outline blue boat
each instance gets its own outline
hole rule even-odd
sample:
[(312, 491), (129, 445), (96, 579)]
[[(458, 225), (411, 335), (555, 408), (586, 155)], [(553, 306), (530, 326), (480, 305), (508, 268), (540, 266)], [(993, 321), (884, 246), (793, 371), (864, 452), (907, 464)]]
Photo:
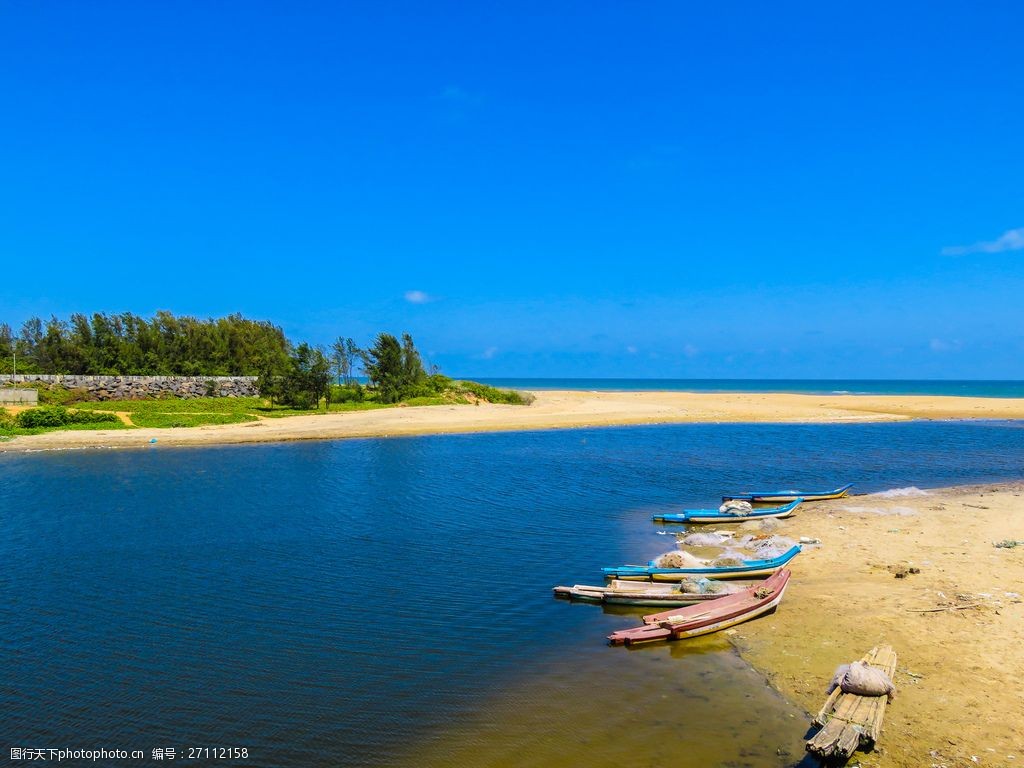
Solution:
[(743, 579), (758, 578), (770, 576), (790, 562), (801, 550), (800, 546), (795, 546), (774, 559), (750, 560), (744, 561), (742, 565), (717, 567), (710, 566), (689, 568), (658, 568), (653, 560), (646, 566), (623, 566), (602, 568), (605, 577), (611, 579), (629, 580), (680, 581), (691, 576), (700, 576), (716, 579)]
[(671, 523), (700, 524), (723, 523), (738, 523), (753, 519), (778, 518), (788, 518), (802, 502), (803, 498), (799, 498), (790, 503), (779, 507), (756, 509), (744, 514), (739, 513), (733, 514), (723, 513), (716, 509), (684, 509), (682, 513), (678, 513), (654, 515), (652, 519), (656, 522)]
[(749, 492), (722, 496), (723, 502), (733, 500), (742, 500), (763, 503), (782, 503), (794, 501), (799, 498), (805, 501), (814, 501), (836, 499), (846, 496), (854, 484), (851, 483), (832, 490), (815, 492), (792, 490)]

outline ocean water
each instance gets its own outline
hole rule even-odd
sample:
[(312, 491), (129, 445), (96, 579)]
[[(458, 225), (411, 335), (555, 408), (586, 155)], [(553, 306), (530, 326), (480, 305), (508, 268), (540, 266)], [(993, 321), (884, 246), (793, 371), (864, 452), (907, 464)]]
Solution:
[(734, 392), (767, 392), (813, 394), (903, 395), (935, 395), (1016, 398), (1024, 397), (1024, 381), (1008, 380), (900, 380), (812, 379), (655, 379), (601, 378), (485, 378), (478, 381), (498, 387), (525, 390), (639, 391)]
[(826, 486), (854, 480), (862, 491), (1019, 479), (1024, 471), (1024, 431), (1015, 423), (922, 423), (862, 425), (680, 425), (180, 449), (0, 455), (0, 641), (4, 670), (0, 685), (0, 747), (143, 750), (147, 760), (118, 760), (113, 765), (151, 764), (152, 749), (174, 748), (180, 763), (195, 749), (245, 748), (249, 757), (217, 763), (256, 766), (472, 767), (651, 766), (741, 766), (764, 768), (800, 765), (809, 718), (780, 697), (717, 636), (632, 650), (606, 646), (607, 633), (636, 623), (643, 609), (609, 609), (554, 600), (549, 589), (555, 584), (600, 583), (600, 566), (643, 561), (671, 547), (649, 518), (655, 512), (715, 502), (723, 491), (776, 484)]

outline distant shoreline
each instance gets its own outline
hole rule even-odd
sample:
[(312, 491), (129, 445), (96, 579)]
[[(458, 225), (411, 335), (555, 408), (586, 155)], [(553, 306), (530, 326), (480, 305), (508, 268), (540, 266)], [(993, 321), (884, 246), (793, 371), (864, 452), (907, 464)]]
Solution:
[(470, 377), (488, 385), (504, 388), (534, 391), (640, 392), (677, 392), (723, 394), (799, 394), (826, 395), (947, 396), (1024, 398), (1024, 380), (1001, 379), (822, 379), (784, 378), (773, 379), (755, 378), (593, 378)]
[(989, 398), (948, 396), (821, 395), (777, 393), (701, 393), (670, 391), (592, 392), (569, 390), (538, 390), (536, 402), (529, 406), (487, 404), (408, 407), (263, 419), (254, 422), (193, 427), (74, 431), (62, 431), (16, 437), (0, 443), (0, 452), (93, 448), (137, 448), (149, 446), (196, 446), (322, 439), (336, 439), (504, 431), (524, 431), (588, 427), (696, 423), (864, 423), (918, 420), (1024, 420), (1024, 398)]

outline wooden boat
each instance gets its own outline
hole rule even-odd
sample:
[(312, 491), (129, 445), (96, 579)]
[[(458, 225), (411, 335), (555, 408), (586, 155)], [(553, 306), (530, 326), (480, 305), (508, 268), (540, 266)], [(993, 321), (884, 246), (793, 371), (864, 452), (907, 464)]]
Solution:
[(791, 502), (800, 499), (804, 501), (817, 501), (841, 498), (848, 495), (849, 491), (853, 486), (853, 483), (828, 491), (809, 492), (805, 491), (792, 490), (750, 492), (722, 496), (723, 502), (733, 500), (742, 500), (761, 503), (782, 503)]
[(654, 515), (652, 519), (656, 522), (671, 523), (700, 524), (725, 523), (738, 523), (753, 519), (780, 518), (788, 518), (802, 502), (803, 498), (798, 498), (788, 504), (781, 506), (769, 508), (757, 509), (745, 514), (731, 514), (723, 513), (716, 509), (684, 509), (682, 513)]
[(706, 593), (693, 593), (681, 592), (680, 585), (673, 583), (644, 583), (626, 580), (612, 580), (606, 587), (581, 585), (553, 587), (553, 591), (556, 597), (618, 605), (653, 606), (681, 606), (708, 602), (745, 587), (731, 584), (728, 592)]
[(606, 578), (613, 579), (640, 581), (679, 581), (690, 576), (702, 576), (715, 579), (747, 579), (762, 578), (772, 575), (782, 568), (802, 550), (799, 546), (795, 546), (778, 557), (770, 559), (744, 561), (743, 565), (714, 567), (709, 563), (704, 567), (684, 568), (658, 568), (652, 560), (647, 566), (630, 565), (615, 567), (602, 568)]
[(707, 603), (672, 610), (645, 616), (643, 626), (614, 632), (607, 637), (612, 645), (630, 645), (670, 639), (683, 639), (713, 633), (736, 625), (773, 611), (780, 604), (792, 572), (784, 568), (761, 584)]
[[(884, 715), (888, 700), (887, 696), (862, 696), (843, 692), (837, 687), (830, 695), (814, 720), (814, 724), (823, 727), (815, 736), (806, 742), (806, 749), (824, 760), (849, 759), (859, 746), (870, 750), (880, 737)], [(891, 680), (895, 671), (897, 660), (896, 654), (890, 646), (875, 647), (862, 658), (864, 662), (884, 670)]]

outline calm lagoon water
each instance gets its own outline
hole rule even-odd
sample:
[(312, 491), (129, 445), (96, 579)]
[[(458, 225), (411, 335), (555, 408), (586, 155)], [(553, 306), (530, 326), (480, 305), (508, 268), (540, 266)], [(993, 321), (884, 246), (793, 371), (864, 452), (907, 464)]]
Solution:
[(0, 746), (179, 750), (195, 747), (247, 747), (250, 766), (661, 766), (669, 755), (674, 766), (793, 766), (801, 759), (807, 716), (779, 698), (719, 637), (631, 650), (605, 646), (605, 634), (636, 622), (639, 611), (570, 604), (551, 598), (552, 585), (600, 581), (599, 566), (646, 560), (671, 546), (649, 521), (650, 513), (715, 501), (720, 492), (755, 486), (857, 482), (862, 491), (1020, 478), (1024, 470), (1024, 432), (1017, 424), (909, 423), (865, 425), (684, 425), (227, 447), (0, 456), (0, 610), (3, 677), (0, 681)]

